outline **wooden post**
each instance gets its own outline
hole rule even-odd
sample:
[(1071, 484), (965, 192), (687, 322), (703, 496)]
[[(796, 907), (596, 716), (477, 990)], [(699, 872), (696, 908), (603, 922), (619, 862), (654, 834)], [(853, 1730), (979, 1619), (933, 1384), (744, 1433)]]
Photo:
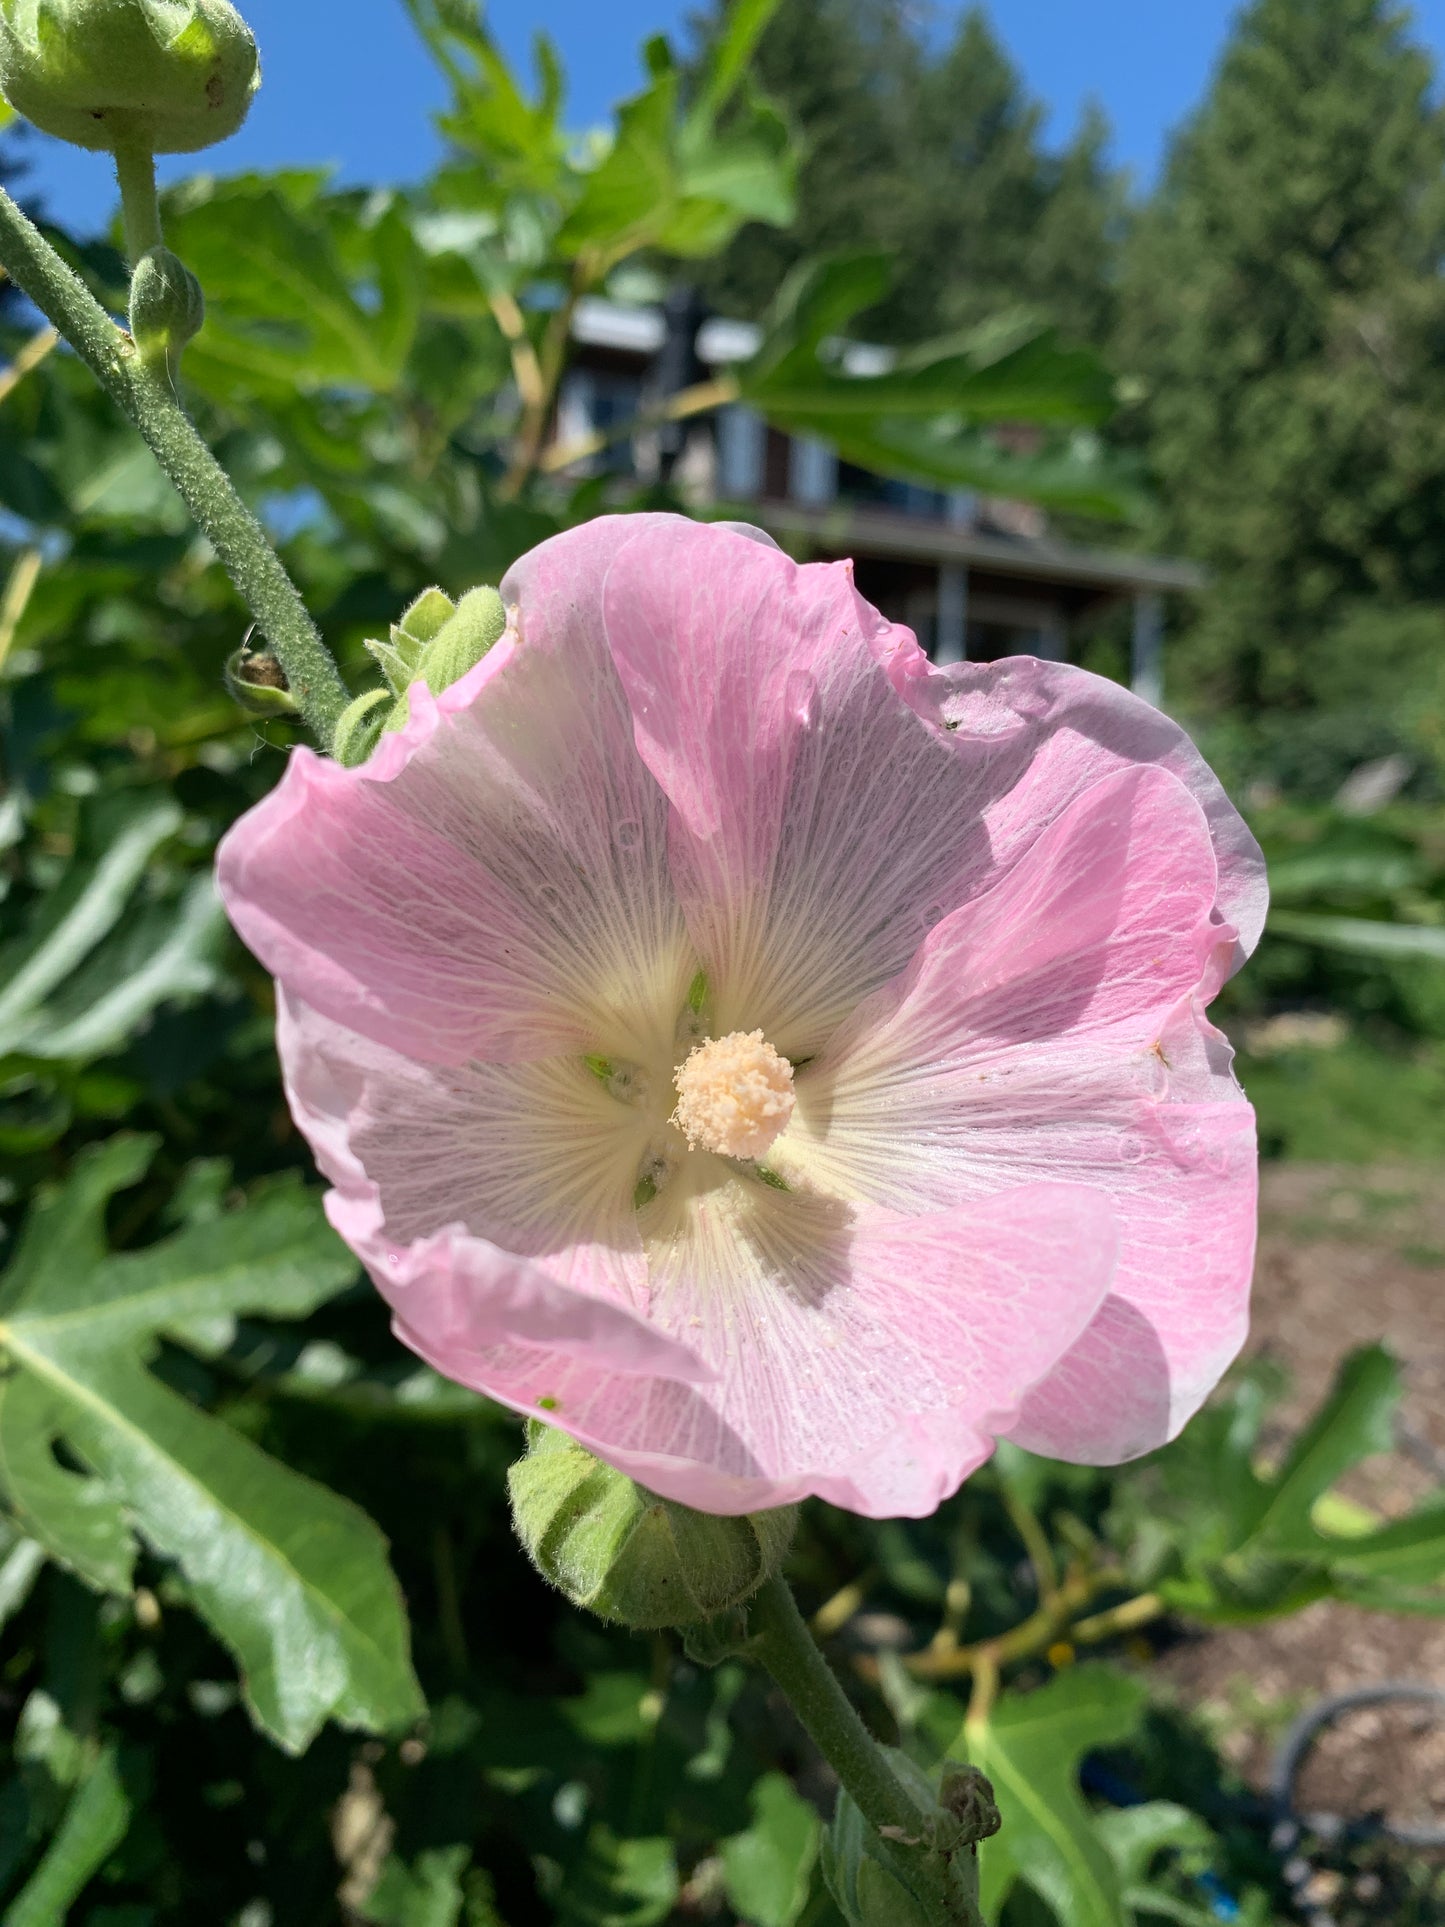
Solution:
[(1156, 707), (1163, 706), (1163, 597), (1156, 591), (1138, 590), (1134, 598), (1131, 675), (1131, 686), (1134, 692)]

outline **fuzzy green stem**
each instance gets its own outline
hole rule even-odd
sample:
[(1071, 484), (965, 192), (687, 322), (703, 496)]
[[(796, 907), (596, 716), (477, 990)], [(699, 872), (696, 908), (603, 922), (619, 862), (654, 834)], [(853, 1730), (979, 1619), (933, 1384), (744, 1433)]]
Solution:
[(964, 1878), (940, 1858), (900, 1844), (923, 1838), (929, 1821), (842, 1689), (803, 1619), (787, 1582), (775, 1572), (754, 1597), (750, 1609), (751, 1653), (769, 1672), (865, 1819), (880, 1833), (880, 1847), (905, 1882), (933, 1912), (939, 1927), (981, 1927), (981, 1920)]
[(4, 190), (0, 188), (0, 264), (76, 350), (143, 437), (211, 543), (283, 669), (299, 709), (326, 748), (336, 725), (350, 695), (296, 588), (266, 536), (174, 396), (164, 369), (148, 368), (128, 334), (120, 329)]
[(127, 252), (132, 268), (146, 252), (162, 243), (162, 230), (158, 199), (154, 155), (141, 143), (121, 142), (116, 145), (114, 157), (120, 191)]

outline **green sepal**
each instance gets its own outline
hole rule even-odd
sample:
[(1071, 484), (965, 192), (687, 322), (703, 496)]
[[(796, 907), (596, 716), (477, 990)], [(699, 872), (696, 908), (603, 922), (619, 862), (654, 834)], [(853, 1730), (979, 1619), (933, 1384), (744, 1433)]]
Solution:
[(356, 698), (345, 710), (337, 723), (332, 742), (332, 756), (344, 767), (355, 767), (366, 761), (377, 743), (395, 700), (389, 690), (373, 689)]
[(424, 646), (420, 641), (408, 637), (397, 627), (393, 627), (389, 643), (369, 638), (364, 646), (381, 668), (394, 697), (400, 698), (415, 678)]
[[(469, 590), (421, 653), (409, 682), (423, 681), (433, 694), (441, 694), (476, 665), (502, 635), (506, 625), (505, 609), (497, 590), (484, 586)], [(411, 715), (405, 690), (385, 728), (386, 733), (403, 728)], [(368, 645), (377, 654), (377, 645)]]
[(265, 650), (256, 651), (244, 644), (227, 659), (223, 674), (228, 693), (245, 712), (257, 718), (270, 718), (294, 714), (297, 710), (296, 700), (290, 689), (283, 669), (275, 657)]
[(704, 1514), (656, 1495), (603, 1463), (565, 1433), (537, 1421), (529, 1421), (526, 1453), (509, 1471), (515, 1530), (539, 1571), (573, 1603), (636, 1630), (699, 1625), (742, 1605), (781, 1564), (796, 1527), (796, 1506), (733, 1517)]
[(421, 657), (417, 675), (438, 695), (479, 663), (506, 630), (506, 612), (496, 588), (481, 586), (468, 591), (429, 643)]
[(425, 590), (412, 602), (392, 629), (392, 642), (399, 645), (404, 638), (423, 646), (432, 641), (455, 612), (457, 606), (443, 590), (434, 586)]
[(143, 358), (175, 367), (186, 344), (202, 329), (205, 313), (204, 297), (198, 280), (169, 248), (158, 246), (143, 254), (133, 270), (129, 304), (129, 330)]
[(120, 147), (157, 152), (194, 152), (230, 137), (243, 123), (261, 78), (255, 40), (239, 13), (225, 0), (0, 0), (0, 90), (14, 109), (48, 134), (88, 149), (114, 152)]

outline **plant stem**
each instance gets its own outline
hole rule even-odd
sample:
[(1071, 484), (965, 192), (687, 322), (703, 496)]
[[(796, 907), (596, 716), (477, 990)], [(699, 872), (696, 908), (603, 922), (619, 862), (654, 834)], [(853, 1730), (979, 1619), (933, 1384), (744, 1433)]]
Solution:
[[(927, 1680), (941, 1680), (973, 1674), (982, 1663), (1000, 1667), (1047, 1650), (1055, 1642), (1072, 1638), (1076, 1618), (1102, 1590), (1119, 1583), (1122, 1576), (1113, 1567), (1098, 1570), (1076, 1569), (1059, 1583), (1048, 1606), (1042, 1606), (1009, 1631), (973, 1645), (960, 1646), (948, 1641), (905, 1656), (903, 1662), (912, 1676)], [(861, 1678), (877, 1679), (877, 1662), (863, 1655), (855, 1664)], [(1107, 1634), (1084, 1635), (1101, 1638)]]
[(555, 445), (540, 456), (537, 466), (542, 473), (549, 474), (591, 457), (611, 445), (624, 440), (647, 428), (677, 421), (730, 404), (738, 399), (739, 387), (736, 376), (724, 375), (681, 390), (656, 407), (643, 411), (628, 421)]
[(300, 710), (326, 748), (350, 696), (298, 592), (266, 536), (172, 393), (164, 369), (148, 370), (128, 334), (120, 329), (4, 190), (0, 188), (0, 264), (76, 350), (143, 437), (210, 542), (284, 670)]
[(154, 156), (143, 143), (119, 142), (114, 155), (122, 206), (122, 216), (128, 257), (133, 268), (145, 252), (163, 243), (157, 189)]
[(523, 413), (512, 458), (500, 491), (504, 499), (517, 500), (535, 473), (540, 460), (560, 380), (565, 369), (573, 316), (577, 305), (592, 284), (585, 263), (580, 259), (575, 265), (569, 288), (546, 326), (539, 351), (534, 355), (536, 381), (528, 380)]
[(942, 1857), (907, 1850), (926, 1836), (929, 1818), (894, 1771), (881, 1747), (869, 1732), (815, 1642), (783, 1577), (774, 1573), (755, 1596), (749, 1612), (753, 1654), (769, 1672), (863, 1816), (882, 1837), (879, 1844), (905, 1883), (933, 1908), (940, 1927), (980, 1927), (979, 1916), (963, 1881)]
[(1068, 1630), (1068, 1637), (1073, 1643), (1092, 1644), (1129, 1632), (1137, 1631), (1161, 1617), (1166, 1611), (1165, 1601), (1156, 1593), (1144, 1593), (1133, 1597), (1116, 1606), (1074, 1623)]

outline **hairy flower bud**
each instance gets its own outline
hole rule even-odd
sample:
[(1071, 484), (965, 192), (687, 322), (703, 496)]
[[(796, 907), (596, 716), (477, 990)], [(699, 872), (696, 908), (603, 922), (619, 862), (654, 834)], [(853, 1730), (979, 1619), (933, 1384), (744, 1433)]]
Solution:
[(205, 304), (199, 281), (170, 249), (157, 245), (141, 257), (132, 276), (129, 309), (129, 330), (143, 358), (173, 365), (183, 348), (199, 332), (204, 320)]
[(252, 650), (247, 642), (227, 659), (224, 676), (228, 692), (241, 708), (256, 718), (271, 718), (296, 713), (297, 705), (279, 661), (266, 650)]
[(712, 1516), (660, 1498), (598, 1460), (565, 1433), (535, 1421), (529, 1424), (527, 1450), (508, 1475), (517, 1534), (541, 1573), (575, 1604), (637, 1630), (695, 1625), (744, 1602), (777, 1569), (793, 1536), (798, 1508), (790, 1506), (743, 1516)]
[(153, 152), (194, 152), (229, 137), (243, 122), (260, 79), (256, 44), (247, 25), (227, 0), (0, 0), (0, 90), (18, 112), (48, 133), (85, 148), (113, 151), (127, 145)]

